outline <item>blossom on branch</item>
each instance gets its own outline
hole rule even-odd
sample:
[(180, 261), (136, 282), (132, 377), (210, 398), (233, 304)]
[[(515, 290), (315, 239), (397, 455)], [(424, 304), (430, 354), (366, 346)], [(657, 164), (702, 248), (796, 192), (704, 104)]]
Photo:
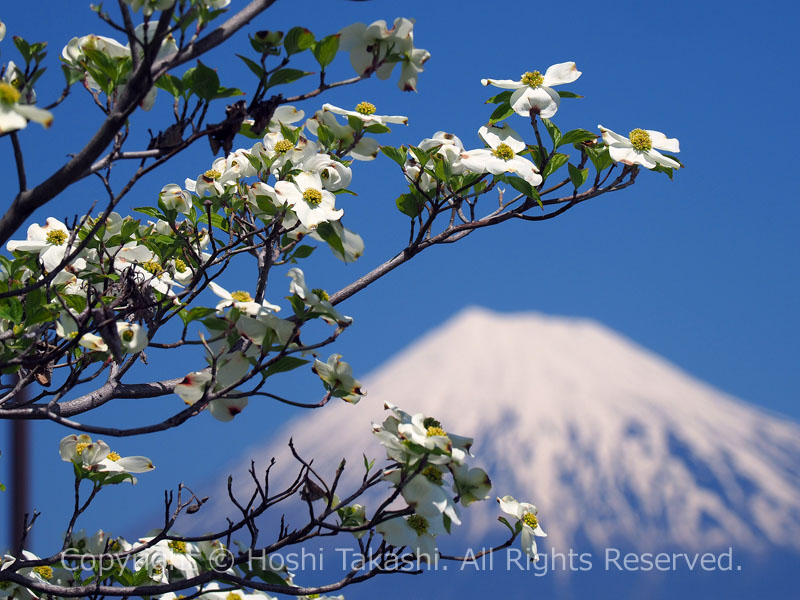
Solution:
[(509, 80), (481, 79), (482, 86), (491, 85), (498, 88), (514, 90), (509, 101), (512, 109), (521, 116), (527, 117), (534, 113), (543, 118), (551, 118), (558, 110), (560, 103), (560, 95), (551, 87), (574, 82), (582, 73), (576, 69), (575, 62), (565, 62), (550, 66), (543, 75), (538, 70), (523, 73), (519, 81)]

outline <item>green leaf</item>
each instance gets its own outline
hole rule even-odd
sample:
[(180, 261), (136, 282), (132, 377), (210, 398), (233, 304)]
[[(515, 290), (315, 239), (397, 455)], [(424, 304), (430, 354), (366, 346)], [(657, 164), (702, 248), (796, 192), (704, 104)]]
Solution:
[(420, 213), (422, 206), (415, 195), (410, 193), (400, 195), (396, 200), (397, 208), (404, 214), (412, 218), (416, 218)]
[(558, 147), (572, 143), (579, 143), (596, 139), (598, 136), (592, 132), (584, 129), (574, 129), (564, 134), (557, 146)]
[(370, 125), (365, 128), (366, 133), (376, 134), (389, 133), (391, 130), (386, 126), (382, 124), (378, 123), (373, 123), (375, 124)]
[(666, 174), (672, 181), (674, 169), (657, 164), (651, 171), (656, 172), (660, 172)]
[(365, 456), (367, 455), (362, 453), (365, 469), (366, 473), (368, 474), (374, 465), (375, 461), (375, 459), (370, 460)]
[(514, 528), (511, 526), (506, 518), (502, 516), (498, 516), (498, 521), (504, 524), (510, 531), (513, 535), (515, 533)]
[(85, 297), (76, 295), (68, 294), (63, 294), (61, 297), (68, 306), (69, 307), (80, 313), (86, 308), (86, 301)]
[(311, 361), (291, 356), (284, 356), (269, 366), (265, 372), (265, 378), (278, 373), (291, 371), (310, 362)]
[(329, 223), (325, 222), (318, 225), (316, 232), (329, 246), (344, 257), (345, 253), (343, 243), (337, 233)]
[(333, 34), (326, 37), (322, 40), (313, 45), (313, 54), (317, 61), (323, 69), (333, 61), (339, 48), (339, 42), (340, 34)]
[(328, 148), (332, 147), (336, 140), (335, 136), (331, 128), (325, 125), (320, 123), (318, 126), (316, 134), (319, 141), (324, 147)]
[(226, 331), (229, 327), (229, 322), (224, 319), (219, 318), (215, 317), (209, 317), (200, 319), (204, 326), (211, 331)]
[(431, 154), (419, 148), (414, 146), (410, 146), (411, 151), (415, 156), (419, 164), (423, 167), (427, 165), (431, 158)]
[(445, 514), (442, 514), (443, 520), (443, 524), (446, 531), (449, 535), (451, 532), (451, 524), (452, 522), (449, 516)]
[(583, 98), (583, 96), (577, 94), (572, 92), (559, 90), (558, 93), (561, 98)]
[(200, 320), (216, 312), (215, 310), (207, 307), (196, 307), (189, 310), (180, 310), (179, 315), (183, 322), (187, 324), (195, 320)]
[(315, 41), (313, 33), (308, 29), (301, 27), (293, 27), (286, 35), (284, 41), (284, 47), (289, 55), (295, 54), (303, 51), (313, 46)]
[(141, 206), (138, 208), (134, 208), (134, 210), (148, 216), (149, 217), (153, 217), (161, 220), (166, 222), (167, 218), (160, 210), (153, 206)]
[(489, 122), (491, 124), (501, 121), (514, 113), (514, 111), (508, 103), (503, 103), (498, 105), (492, 113), (490, 117)]
[(364, 122), (363, 120), (351, 115), (347, 116), (348, 123), (351, 128), (356, 131), (360, 131), (364, 126)]
[(0, 317), (9, 320), (14, 324), (22, 323), (23, 311), (23, 306), (20, 300), (14, 297), (11, 297), (0, 300)]
[(26, 40), (19, 36), (13, 36), (13, 41), (18, 51), (19, 51), (26, 63), (26, 64), (30, 62), (32, 56), (31, 47)]
[(510, 90), (506, 90), (488, 99), (487, 99), (485, 103), (492, 103), (496, 104), (501, 103), (509, 103), (511, 96), (513, 92)]
[(281, 69), (272, 74), (267, 85), (268, 88), (293, 82), (301, 78), (312, 74), (312, 72), (308, 72), (297, 69)]
[[(212, 225), (224, 231), (228, 232), (228, 224), (227, 220), (220, 215), (216, 213), (211, 213), (211, 225)], [(204, 223), (208, 224), (208, 213), (205, 213), (198, 219), (198, 223)]]
[(295, 251), (292, 255), (293, 258), (306, 258), (311, 255), (316, 248), (312, 246), (306, 245), (299, 245)]
[(79, 81), (83, 80), (83, 73), (67, 66), (68, 65), (61, 65), (62, 71), (65, 77), (66, 83), (68, 87)]
[(247, 66), (260, 80), (264, 79), (266, 73), (264, 69), (261, 65), (250, 59), (240, 54), (235, 55), (242, 60)]
[(550, 159), (546, 165), (542, 173), (541, 174), (544, 181), (553, 173), (565, 165), (569, 159), (568, 155), (560, 153), (555, 153)]
[(175, 76), (170, 74), (166, 74), (158, 78), (155, 83), (155, 86), (166, 91), (176, 98), (182, 95), (183, 91), (183, 84), (181, 80)]
[(587, 181), (589, 169), (588, 168), (580, 169), (570, 163), (568, 163), (569, 176), (576, 191)]
[(435, 165), (434, 168), (434, 173), (437, 179), (446, 183), (450, 181), (452, 177), (452, 167), (448, 161), (438, 153), (433, 156)]
[(536, 201), (541, 208), (542, 205), (538, 191), (527, 181), (519, 177), (512, 176), (508, 176), (503, 179), (516, 190), (527, 197)]
[(244, 93), (239, 88), (231, 87), (220, 87), (215, 94), (214, 99), (225, 98), (244, 95)]
[(120, 234), (123, 240), (123, 243), (126, 243), (132, 237), (135, 232), (138, 232), (140, 224), (140, 220), (130, 219), (132, 218), (127, 218), (123, 221)]
[(611, 166), (614, 162), (611, 158), (608, 149), (605, 145), (581, 145), (582, 150), (587, 153), (595, 168), (598, 173)]
[(405, 146), (401, 146), (397, 148), (390, 146), (380, 146), (380, 151), (389, 158), (401, 166), (404, 166), (407, 156), (408, 150)]
[(209, 101), (214, 98), (220, 86), (219, 78), (216, 72), (199, 61), (193, 72), (191, 79), (190, 88), (193, 93), (203, 100)]
[(562, 136), (560, 129), (549, 119), (542, 118), (542, 121), (550, 136), (553, 141), (555, 148), (559, 147), (564, 142), (561, 142)]

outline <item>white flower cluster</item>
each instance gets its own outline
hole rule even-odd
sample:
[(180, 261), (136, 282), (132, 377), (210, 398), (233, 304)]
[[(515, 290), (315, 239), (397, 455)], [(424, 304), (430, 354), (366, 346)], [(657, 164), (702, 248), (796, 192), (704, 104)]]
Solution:
[[(574, 62), (565, 62), (550, 66), (543, 74), (536, 70), (523, 73), (520, 80), (507, 80), (481, 79), (483, 86), (490, 85), (503, 89), (513, 90), (508, 101), (514, 112), (523, 117), (530, 117), (534, 115), (548, 119), (554, 116), (560, 105), (561, 95), (553, 89), (553, 86), (571, 83), (578, 79), (582, 73), (578, 71)], [(682, 166), (676, 159), (661, 154), (657, 149), (679, 153), (679, 143), (677, 139), (666, 137), (663, 133), (653, 130), (633, 129), (627, 138), (599, 125), (603, 140), (607, 146), (611, 159), (629, 165), (640, 165), (652, 170), (660, 166), (676, 170)], [(506, 146), (512, 150), (511, 155), (518, 151), (506, 142)], [(484, 137), (485, 141), (496, 151), (496, 147)]]
[[(466, 463), (471, 454), (472, 439), (454, 434), (445, 430), (440, 422), (421, 413), (411, 415), (388, 403), (385, 407), (392, 412), (381, 425), (373, 425), (373, 431), (396, 466), (385, 471), (384, 478), (400, 489), (403, 499), (414, 512), (410, 516), (390, 518), (377, 525), (376, 529), (391, 546), (407, 547), (415, 552), (420, 560), (434, 561), (436, 554), (436, 536), (450, 530), (451, 525), (461, 525), (457, 502), (465, 506), (488, 497), (491, 483), (486, 472), (479, 468), (470, 468)], [(452, 476), (452, 486), (445, 485), (447, 476)]]

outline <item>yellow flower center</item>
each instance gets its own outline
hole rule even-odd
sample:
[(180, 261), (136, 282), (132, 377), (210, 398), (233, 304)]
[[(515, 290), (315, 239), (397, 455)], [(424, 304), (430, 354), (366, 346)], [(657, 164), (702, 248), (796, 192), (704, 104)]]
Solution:
[(125, 329), (121, 334), (121, 339), (126, 342), (131, 342), (134, 338), (134, 332), (130, 329)]
[(119, 454), (114, 451), (113, 451), (108, 454), (106, 458), (111, 461), (113, 462), (117, 462), (121, 457)]
[(174, 552), (178, 554), (187, 554), (187, 546), (186, 542), (182, 541), (176, 541), (172, 540), (168, 542), (168, 547)]
[(427, 437), (440, 436), (446, 436), (446, 432), (443, 428), (436, 426), (428, 426), (426, 432)]
[(494, 156), (506, 161), (511, 160), (515, 155), (514, 151), (505, 143), (501, 143), (491, 152)]
[(521, 82), (529, 87), (536, 88), (542, 85), (544, 78), (542, 74), (537, 70), (531, 72), (525, 72), (521, 77)]
[(307, 201), (310, 204), (315, 205), (319, 205), (322, 200), (322, 194), (319, 190), (312, 188), (307, 188), (303, 193), (303, 199)]
[(180, 273), (184, 273), (187, 269), (187, 267), (186, 263), (182, 260), (178, 258), (179, 259), (175, 259), (175, 268), (176, 272)]
[(239, 594), (235, 592), (231, 592), (226, 595), (226, 600), (242, 600), (242, 596)]
[(53, 569), (49, 566), (44, 565), (40, 566), (33, 567), (33, 571), (40, 575), (42, 577), (47, 580), (51, 579), (53, 576)]
[(238, 302), (253, 302), (253, 298), (248, 292), (239, 290), (240, 291), (235, 291), (231, 293), (231, 297)]
[(418, 535), (422, 535), (428, 531), (429, 523), (426, 518), (417, 514), (415, 514), (410, 516), (406, 519), (408, 524)]
[(20, 99), (21, 95), (19, 91), (10, 84), (4, 82), (0, 84), (0, 101), (6, 104), (12, 104), (16, 103)]
[(369, 102), (363, 101), (358, 104), (355, 108), (356, 112), (365, 115), (371, 115), (375, 113), (376, 109), (375, 105)]
[(80, 442), (76, 444), (76, 455), (81, 456), (83, 451), (87, 448), (91, 446), (92, 444), (88, 442)]
[(294, 149), (294, 145), (289, 141), (284, 139), (280, 141), (275, 144), (274, 149), (277, 153), (283, 154), (289, 151)]
[(424, 476), (433, 483), (438, 485), (442, 485), (443, 479), (443, 475), (441, 471), (436, 467), (431, 465), (422, 470), (422, 475)]
[(213, 180), (219, 179), (221, 177), (221, 173), (219, 171), (212, 169), (206, 171), (203, 175), (205, 178)]
[(160, 275), (163, 271), (162, 267), (155, 261), (149, 261), (141, 264), (142, 268), (148, 272), (156, 276)]
[(538, 521), (537, 516), (529, 512), (524, 514), (521, 520), (526, 525), (527, 525), (533, 529), (536, 529), (538, 525)]
[(631, 131), (629, 135), (630, 142), (634, 149), (644, 152), (646, 152), (652, 149), (652, 141), (648, 133), (644, 130), (638, 128)]
[(58, 246), (63, 245), (66, 241), (68, 237), (67, 233), (63, 230), (59, 229), (54, 229), (47, 233), (46, 238), (46, 242), (50, 244)]
[(328, 301), (330, 298), (329, 294), (323, 289), (321, 288), (315, 288), (311, 291), (322, 301)]

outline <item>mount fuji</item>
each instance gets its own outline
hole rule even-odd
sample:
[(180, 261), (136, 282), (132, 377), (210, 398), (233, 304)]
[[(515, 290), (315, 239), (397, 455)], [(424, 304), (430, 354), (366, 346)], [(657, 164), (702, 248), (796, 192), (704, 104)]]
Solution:
[[(264, 466), (271, 456), (293, 476), (295, 464), (285, 444), (291, 436), (301, 456), (313, 458), (316, 471), (331, 478), (342, 457), (349, 461), (339, 489), (356, 488), (363, 473), (361, 451), (381, 460), (385, 455), (372, 434), (370, 424), (385, 419), (384, 402), (437, 418), (448, 431), (475, 438), (473, 465), (483, 466), (493, 479), (492, 499), (463, 511), (470, 540), (503, 538), (494, 496), (509, 494), (538, 505), (540, 521), (549, 535), (539, 548), (603, 548), (613, 544), (650, 552), (671, 548), (704, 552), (731, 546), (756, 552), (777, 548), (792, 555), (800, 554), (800, 426), (729, 396), (693, 378), (665, 360), (591, 320), (533, 314), (501, 314), (469, 307), (411, 345), (362, 380), (369, 394), (356, 406), (340, 402), (298, 417), (266, 447), (250, 448), (243, 457)], [(206, 508), (215, 518), (233, 514), (222, 483)], [(248, 481), (245, 465), (234, 473), (234, 481)]]

